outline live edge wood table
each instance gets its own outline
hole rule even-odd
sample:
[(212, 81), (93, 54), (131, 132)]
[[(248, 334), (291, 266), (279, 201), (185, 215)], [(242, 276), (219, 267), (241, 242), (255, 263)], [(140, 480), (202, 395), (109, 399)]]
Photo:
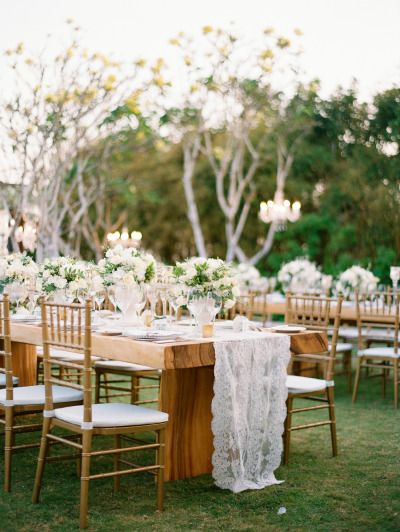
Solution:
[[(213, 394), (215, 352), (212, 339), (189, 340), (185, 342), (162, 344), (138, 341), (122, 337), (111, 337), (92, 334), (92, 354), (106, 358), (140, 364), (162, 369), (161, 390), (161, 410), (169, 414), (169, 421), (166, 438), (166, 457), (165, 480), (181, 479), (212, 472), (213, 438), (211, 428), (211, 405)], [(41, 345), (41, 327), (34, 325), (11, 323), (13, 359), (16, 374), (20, 379), (22, 386), (36, 383), (36, 352), (35, 345)], [(325, 332), (306, 331), (291, 335), (291, 349), (293, 353), (317, 353), (326, 350), (328, 341)]]

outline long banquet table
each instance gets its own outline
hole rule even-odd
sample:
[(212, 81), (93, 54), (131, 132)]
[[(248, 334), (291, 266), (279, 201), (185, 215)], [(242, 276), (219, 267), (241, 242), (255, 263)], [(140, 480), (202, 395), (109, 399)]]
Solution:
[[(257, 314), (280, 315), (284, 316), (286, 311), (286, 300), (283, 296), (280, 300), (275, 300), (268, 297), (266, 302), (256, 299), (253, 305), (253, 311)], [(357, 321), (356, 305), (350, 302), (344, 302), (341, 311), (341, 322), (352, 322)], [(336, 310), (334, 304), (330, 308), (330, 318), (334, 319)]]
[[(161, 410), (169, 413), (169, 421), (166, 440), (166, 455), (165, 480), (181, 479), (212, 472), (213, 437), (211, 427), (211, 404), (213, 396), (215, 352), (212, 338), (173, 342), (166, 344), (133, 340), (125, 337), (99, 335), (94, 333), (92, 337), (92, 354), (101, 357), (145, 365), (162, 370), (161, 389)], [(42, 343), (40, 326), (36, 325), (11, 322), (11, 332), (14, 372), (19, 377), (21, 386), (36, 383), (36, 346)], [(291, 352), (296, 353), (318, 353), (326, 350), (328, 342), (325, 332), (306, 331), (291, 335)]]

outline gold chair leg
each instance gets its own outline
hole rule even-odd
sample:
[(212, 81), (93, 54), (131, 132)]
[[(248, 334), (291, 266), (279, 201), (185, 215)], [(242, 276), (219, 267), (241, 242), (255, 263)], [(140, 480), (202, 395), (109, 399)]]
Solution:
[(48, 449), (48, 441), (47, 434), (49, 433), (51, 425), (51, 418), (47, 417), (43, 417), (43, 427), (40, 447), (38, 460), (35, 479), (32, 500), (33, 503), (37, 503), (39, 500), (40, 493), (43, 474), (47, 455)]
[(80, 528), (84, 529), (88, 527), (88, 506), (89, 484), (90, 467), (92, 439), (92, 430), (85, 430), (83, 434), (82, 440), (83, 444), (82, 453), (81, 485), (80, 492)]
[(399, 361), (395, 359), (393, 368), (394, 372), (394, 406), (397, 410), (398, 406), (398, 399), (399, 381), (398, 382), (399, 375), (398, 373), (399, 369)]
[(157, 431), (157, 443), (161, 444), (157, 452), (157, 465), (162, 466), (158, 469), (157, 476), (157, 511), (163, 511), (164, 493), (164, 456), (165, 434), (165, 429), (160, 429), (162, 430)]
[[(120, 467), (120, 459), (121, 453), (115, 453), (114, 456), (114, 471), (119, 471)], [(117, 476), (114, 476), (114, 492), (118, 492), (120, 489), (120, 482), (121, 478), (118, 474)], [(121, 437), (118, 433), (115, 437), (115, 448), (117, 449), (121, 448)]]
[(382, 378), (382, 392), (383, 398), (386, 398), (386, 384), (387, 370), (385, 369), (383, 369)]
[(354, 404), (355, 403), (357, 398), (359, 382), (360, 378), (361, 366), (363, 359), (362, 357), (358, 357), (356, 372), (354, 384), (353, 396), (352, 400)]
[(346, 370), (348, 385), (348, 389), (351, 394), (352, 388), (352, 352), (350, 351), (345, 354), (346, 360)]
[(139, 392), (138, 388), (140, 384), (140, 382), (139, 377), (133, 374), (131, 378), (131, 404), (136, 404), (139, 400)]
[(291, 428), (291, 424), (292, 412), (291, 414), (293, 403), (293, 399), (289, 397), (287, 400), (287, 415), (285, 420), (284, 429), (284, 452), (283, 461), (284, 465), (288, 465), (289, 459), (290, 444)]
[(329, 407), (329, 418), (331, 422), (330, 427), (332, 447), (332, 455), (335, 457), (338, 453), (337, 445), (336, 424), (335, 412), (334, 397), (334, 388), (330, 386), (327, 390), (327, 395)]
[(14, 422), (14, 416), (13, 407), (6, 407), (5, 412), (5, 438), (4, 457), (5, 461), (4, 468), (4, 491), (9, 492), (11, 491), (11, 473), (12, 459), (14, 436), (13, 430)]
[(101, 374), (100, 370), (95, 368), (95, 403), (100, 403), (100, 390), (101, 382), (100, 376), (101, 378)]
[(103, 383), (105, 394), (105, 399), (108, 404), (110, 401), (110, 392), (108, 384), (108, 377), (106, 372), (105, 372), (101, 375), (103, 375)]

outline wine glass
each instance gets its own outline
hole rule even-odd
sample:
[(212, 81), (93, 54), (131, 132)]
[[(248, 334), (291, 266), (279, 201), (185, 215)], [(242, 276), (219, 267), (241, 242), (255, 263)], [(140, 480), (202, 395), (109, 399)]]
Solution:
[(400, 267), (392, 266), (390, 268), (390, 277), (392, 281), (393, 285), (393, 290), (395, 291), (397, 290), (397, 286), (400, 278)]
[(130, 291), (127, 286), (121, 284), (117, 284), (114, 288), (114, 299), (117, 307), (121, 310), (122, 314), (122, 318), (125, 319), (127, 312), (132, 301)]
[(16, 305), (15, 313), (17, 314), (18, 313), (21, 302), (25, 300), (27, 296), (28, 292), (27, 288), (23, 285), (17, 282), (15, 282), (10, 284), (8, 290), (7, 290), (9, 294), (11, 302), (15, 303)]
[(180, 307), (185, 304), (185, 296), (181, 286), (177, 284), (171, 285), (169, 289), (167, 294), (170, 307), (170, 317), (172, 322), (172, 310), (175, 315), (176, 322), (178, 319), (178, 312)]
[(115, 295), (115, 285), (113, 285), (107, 287), (107, 294), (108, 298), (112, 304), (114, 308), (114, 311), (117, 312), (117, 303)]
[(188, 298), (187, 305), (190, 312), (193, 318), (195, 323), (199, 325), (199, 319), (200, 315), (206, 307), (206, 303), (207, 299), (203, 289), (196, 288), (191, 288), (188, 292)]
[(145, 306), (146, 302), (146, 292), (143, 286), (139, 284), (135, 287), (134, 302), (134, 308), (137, 319), (139, 319), (140, 316)]
[(28, 301), (27, 308), (30, 314), (34, 314), (37, 307), (37, 302), (41, 294), (39, 291), (33, 290), (29, 290), (28, 293)]
[(213, 322), (220, 311), (222, 307), (222, 297), (217, 293), (213, 291), (209, 291), (207, 294), (207, 309), (211, 314), (212, 312), (213, 318), (212, 320)]
[(150, 309), (152, 317), (155, 317), (156, 313), (156, 307), (158, 299), (158, 289), (156, 285), (147, 285), (146, 290), (146, 296), (150, 303)]

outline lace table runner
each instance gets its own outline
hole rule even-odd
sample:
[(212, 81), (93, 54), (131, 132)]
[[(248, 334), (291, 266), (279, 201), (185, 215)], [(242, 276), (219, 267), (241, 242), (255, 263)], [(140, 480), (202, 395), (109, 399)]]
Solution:
[(279, 467), (281, 459), (283, 426), (286, 415), (287, 388), (286, 383), (286, 370), (290, 356), (290, 339), (287, 335), (260, 333), (248, 333), (244, 335), (215, 339), (215, 369), (214, 396), (212, 404), (212, 429), (214, 437), (213, 476), (217, 487), (228, 489), (236, 493), (248, 489), (259, 489), (281, 482), (275, 479), (274, 471)]

